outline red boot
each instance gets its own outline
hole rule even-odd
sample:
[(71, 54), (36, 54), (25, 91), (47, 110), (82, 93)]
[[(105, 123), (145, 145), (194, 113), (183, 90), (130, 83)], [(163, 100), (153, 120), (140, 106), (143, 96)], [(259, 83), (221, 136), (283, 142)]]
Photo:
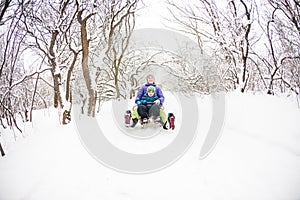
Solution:
[(170, 129), (174, 130), (175, 128), (175, 117), (173, 113), (169, 113), (168, 116), (168, 118)]

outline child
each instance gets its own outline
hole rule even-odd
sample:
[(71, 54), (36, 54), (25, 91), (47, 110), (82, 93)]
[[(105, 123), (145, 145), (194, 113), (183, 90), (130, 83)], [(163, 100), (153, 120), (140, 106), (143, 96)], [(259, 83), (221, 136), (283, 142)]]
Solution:
[(143, 96), (141, 99), (141, 104), (145, 105), (150, 108), (154, 104), (158, 104), (160, 103), (158, 99), (158, 97), (155, 90), (156, 90), (154, 86), (149, 86), (147, 89), (147, 91)]
[(147, 88), (147, 92), (142, 96), (141, 100), (136, 101), (136, 103), (138, 106), (138, 113), (142, 120), (142, 122), (144, 122), (150, 118), (154, 119), (152, 120), (157, 120), (159, 119), (160, 107), (160, 101), (156, 93), (155, 88), (154, 86), (150, 86)]

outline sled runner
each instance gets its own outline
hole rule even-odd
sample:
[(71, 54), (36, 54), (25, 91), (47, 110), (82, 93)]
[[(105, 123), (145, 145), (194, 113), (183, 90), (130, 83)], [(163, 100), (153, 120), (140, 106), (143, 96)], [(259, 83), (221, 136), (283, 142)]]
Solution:
[(159, 117), (155, 119), (151, 118), (147, 118), (141, 119), (141, 126), (142, 128), (151, 127), (161, 127), (163, 126), (163, 122), (161, 121), (160, 117)]
[[(154, 119), (152, 117), (141, 119), (140, 117), (136, 118), (133, 118), (132, 116), (135, 111), (134, 112), (135, 107), (133, 108), (133, 112), (132, 114), (131, 110), (126, 110), (124, 116), (124, 118), (125, 126), (129, 128), (129, 127), (134, 128), (138, 123), (140, 124), (142, 128), (153, 127), (162, 127), (167, 130), (169, 129), (174, 130), (175, 128), (175, 115), (172, 113), (168, 113), (166, 122), (164, 123), (161, 118), (161, 117)], [(132, 124), (131, 122), (132, 120)]]

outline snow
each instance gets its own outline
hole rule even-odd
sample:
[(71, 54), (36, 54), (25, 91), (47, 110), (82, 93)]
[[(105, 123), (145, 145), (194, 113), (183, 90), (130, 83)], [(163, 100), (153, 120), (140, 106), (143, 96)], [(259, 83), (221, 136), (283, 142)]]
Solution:
[[(102, 200), (116, 199), (120, 200), (159, 199), (170, 199), (241, 200), (296, 200), (300, 199), (300, 126), (299, 122), (300, 114), (296, 100), (291, 97), (268, 96), (263, 94), (251, 94), (229, 93), (226, 97), (226, 117), (221, 138), (213, 150), (205, 159), (199, 159), (199, 154), (211, 122), (212, 113), (210, 96), (201, 97), (197, 98), (199, 113), (197, 137), (190, 147), (181, 158), (167, 168), (153, 173), (136, 175), (125, 173), (121, 173), (102, 165), (88, 153), (78, 135), (74, 121), (65, 126), (60, 125), (57, 110), (51, 108), (47, 110), (35, 111), (33, 124), (25, 124), (26, 131), (23, 135), (17, 133), (17, 141), (12, 140), (13, 134), (11, 130), (0, 130), (2, 134), (1, 141), (5, 144), (6, 156), (0, 159), (0, 200), (7, 200), (60, 200), (71, 199)], [(106, 135), (113, 144), (125, 151), (144, 154), (163, 148), (172, 142), (182, 125), (181, 108), (175, 108), (176, 120), (176, 128), (174, 132), (166, 131), (159, 131), (155, 138), (140, 140), (124, 135), (122, 130), (116, 125), (111, 113), (112, 102), (102, 105), (101, 113), (97, 118)], [(179, 104), (171, 93), (166, 92), (166, 109), (171, 110)], [(142, 130), (137, 126), (137, 134), (143, 134)], [(156, 145), (152, 146), (154, 140)]]

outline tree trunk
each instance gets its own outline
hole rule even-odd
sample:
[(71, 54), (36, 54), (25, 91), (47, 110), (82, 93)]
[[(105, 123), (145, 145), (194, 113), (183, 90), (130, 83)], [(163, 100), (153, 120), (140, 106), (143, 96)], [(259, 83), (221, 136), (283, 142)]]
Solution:
[(5, 153), (3, 148), (0, 141), (0, 148), (1, 156), (5, 156)]
[(60, 106), (61, 109), (63, 107), (62, 102), (62, 100), (59, 86), (61, 77), (60, 72), (58, 75), (56, 67), (57, 69), (56, 57), (54, 49), (55, 43), (59, 32), (56, 30), (52, 32), (50, 44), (49, 49), (49, 55), (50, 53), (49, 59), (51, 64), (53, 81), (54, 93), (54, 107), (57, 108)]
[(92, 82), (90, 74), (89, 65), (88, 67), (89, 49), (89, 41), (87, 37), (87, 33), (86, 24), (87, 20), (92, 16), (92, 14), (87, 16), (85, 19), (82, 19), (82, 12), (81, 10), (78, 14), (77, 19), (81, 26), (81, 34), (82, 52), (83, 50), (82, 57), (82, 68), (83, 74), (88, 92), (89, 96), (88, 105), (88, 116), (95, 116), (95, 92), (92, 86)]
[(76, 62), (79, 52), (77, 52), (70, 47), (70, 48), (74, 55), (73, 60), (67, 74), (66, 87), (66, 91), (65, 95), (66, 101), (70, 102), (70, 108), (68, 110), (64, 110), (63, 115), (62, 124), (68, 124), (71, 120), (71, 115), (72, 97), (71, 79), (72, 72), (75, 66)]
[(60, 80), (58, 79), (60, 79), (59, 75), (55, 75), (53, 76), (54, 90), (54, 107), (56, 108), (60, 107), (61, 108), (63, 107), (62, 103), (62, 99), (60, 90), (59, 86), (60, 84)]
[(72, 102), (71, 98), (72, 94), (71, 85), (71, 78), (72, 72), (74, 68), (80, 51), (76, 52), (75, 50), (71, 48), (71, 45), (69, 45), (69, 49), (72, 51), (73, 55), (74, 56), (71, 64), (67, 74), (66, 89), (66, 95), (65, 97), (67, 101)]
[(32, 122), (33, 118), (33, 114), (32, 116), (33, 110), (34, 102), (37, 89), (38, 82), (39, 78), (39, 74), (38, 73), (34, 88), (34, 92), (33, 92), (31, 104), (30, 111), (30, 120), (29, 118), (30, 122)]
[(114, 82), (116, 90), (116, 98), (120, 98), (120, 90), (118, 80), (118, 69), (116, 69), (115, 72), (115, 77), (113, 78), (115, 78)]

